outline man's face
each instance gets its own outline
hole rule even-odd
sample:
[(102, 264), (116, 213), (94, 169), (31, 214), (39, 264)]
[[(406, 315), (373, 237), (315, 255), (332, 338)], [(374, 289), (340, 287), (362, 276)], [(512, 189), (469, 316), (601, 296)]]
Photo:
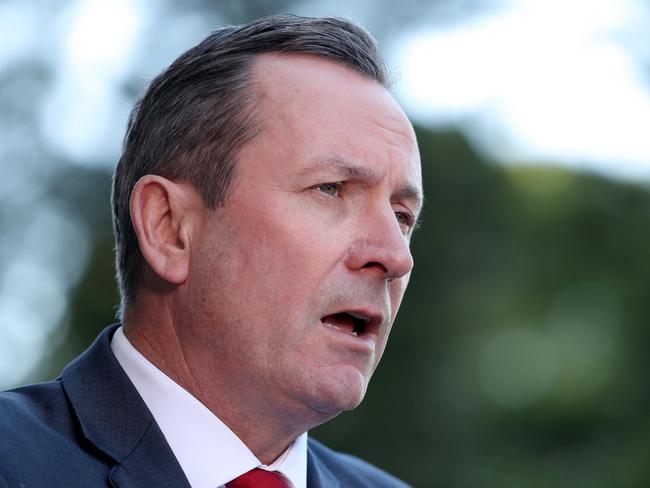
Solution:
[(421, 175), (419, 155), (412, 126), (385, 88), (342, 65), (319, 57), (303, 55), (262, 55), (255, 64), (254, 75), (261, 131), (239, 154), (234, 182), (225, 205), (215, 210), (205, 210), (202, 231), (192, 243), (192, 269), (187, 285), (188, 325), (182, 339), (192, 359), (208, 375), (218, 379), (233, 399), (262, 398), (269, 409), (280, 409), (290, 415), (308, 413), (329, 417), (359, 404), (383, 352), (394, 319), (402, 299), (413, 263), (409, 248), (410, 233), (421, 206)]

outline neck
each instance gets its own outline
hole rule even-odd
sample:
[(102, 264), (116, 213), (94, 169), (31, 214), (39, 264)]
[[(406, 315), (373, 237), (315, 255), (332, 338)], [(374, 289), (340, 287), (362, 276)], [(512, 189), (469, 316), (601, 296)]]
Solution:
[(146, 298), (142, 297), (137, 307), (128, 307), (124, 315), (124, 332), (130, 343), (153, 364), (202, 403), (237, 435), (263, 464), (270, 464), (280, 457), (296, 438), (310, 428), (323, 422), (314, 411), (306, 419), (285, 406), (277, 406), (259, 396), (259, 389), (252, 383), (239, 378), (234, 378), (228, 373), (218, 374), (226, 369), (212, 366), (210, 361), (219, 356), (218, 351), (211, 351), (207, 358), (204, 350), (191, 348), (178, 332), (178, 326), (165, 304), (157, 303), (148, 306)]

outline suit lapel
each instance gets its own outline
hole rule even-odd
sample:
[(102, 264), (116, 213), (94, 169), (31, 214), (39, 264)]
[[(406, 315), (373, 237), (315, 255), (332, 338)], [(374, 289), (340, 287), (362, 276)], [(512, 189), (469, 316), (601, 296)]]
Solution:
[(114, 467), (109, 476), (112, 486), (122, 488), (151, 487), (171, 488), (182, 487), (190, 487), (189, 483), (177, 462), (163, 435), (155, 422), (152, 422), (133, 451), (118, 464)]
[(118, 325), (107, 329), (98, 337), (90, 348), (65, 368), (61, 378), (62, 385), (77, 417), (84, 437), (116, 462), (110, 476), (113, 486), (124, 487), (190, 487), (189, 483), (158, 426), (130, 380), (117, 361), (110, 348), (110, 339)]
[(308, 444), (307, 483), (307, 488), (336, 488), (340, 486), (340, 484), (337, 478), (321, 460)]

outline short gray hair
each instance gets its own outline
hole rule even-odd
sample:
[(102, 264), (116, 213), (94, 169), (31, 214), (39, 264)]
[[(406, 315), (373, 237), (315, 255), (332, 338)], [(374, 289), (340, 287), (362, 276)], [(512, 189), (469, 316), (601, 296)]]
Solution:
[(362, 27), (348, 20), (337, 18), (311, 18), (288, 15), (273, 15), (244, 25), (223, 27), (212, 32), (201, 42), (184, 53), (151, 82), (143, 97), (137, 102), (129, 118), (122, 154), (115, 171), (112, 190), (113, 224), (116, 241), (116, 270), (121, 299), (121, 314), (127, 304), (135, 301), (140, 284), (144, 262), (132, 223), (129, 208), (131, 193), (137, 181), (146, 174), (155, 174), (169, 179), (189, 182), (199, 191), (207, 207), (216, 208), (223, 202), (234, 176), (236, 159), (239, 149), (254, 137), (258, 128), (254, 111), (254, 94), (251, 88), (251, 67), (257, 55), (264, 53), (301, 53), (318, 55), (342, 63), (387, 87), (389, 82), (385, 63), (374, 38)]

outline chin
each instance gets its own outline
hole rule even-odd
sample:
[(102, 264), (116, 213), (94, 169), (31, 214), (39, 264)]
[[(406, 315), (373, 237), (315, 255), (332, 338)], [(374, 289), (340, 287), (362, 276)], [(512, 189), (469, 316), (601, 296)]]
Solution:
[(321, 381), (317, 388), (311, 391), (309, 402), (312, 409), (331, 418), (345, 411), (353, 410), (361, 403), (365, 395), (367, 386), (367, 379), (357, 370), (353, 368), (347, 368), (343, 371), (336, 371), (334, 375), (329, 376)]

